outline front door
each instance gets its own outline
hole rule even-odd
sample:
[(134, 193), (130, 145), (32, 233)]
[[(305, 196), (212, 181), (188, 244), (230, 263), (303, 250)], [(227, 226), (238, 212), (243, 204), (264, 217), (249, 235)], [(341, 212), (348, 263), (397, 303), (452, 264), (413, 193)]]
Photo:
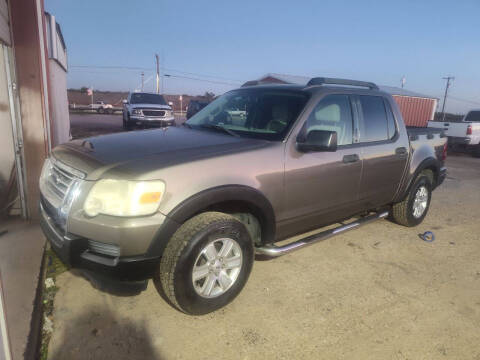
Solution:
[[(285, 210), (279, 220), (278, 234), (279, 238), (306, 231), (340, 219), (344, 214), (346, 218), (357, 210), (358, 192), (362, 169), (360, 149), (354, 142), (354, 120), (351, 99), (348, 94), (329, 94), (320, 99), (308, 116), (301, 130), (293, 133), (286, 146), (285, 173), (285, 189), (286, 195)], [(307, 133), (312, 130), (322, 130), (337, 131), (338, 149), (334, 152), (299, 152), (294, 144), (299, 131)]]

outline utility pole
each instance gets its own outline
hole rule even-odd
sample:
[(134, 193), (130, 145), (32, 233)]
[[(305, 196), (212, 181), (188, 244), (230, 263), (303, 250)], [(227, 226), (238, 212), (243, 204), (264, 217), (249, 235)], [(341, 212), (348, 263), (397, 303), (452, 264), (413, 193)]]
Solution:
[(142, 70), (141, 77), (141, 90), (143, 93), (144, 89), (144, 73)]
[(445, 106), (447, 98), (448, 90), (451, 84), (450, 82), (454, 80), (456, 78), (452, 76), (446, 76), (448, 77), (443, 77), (444, 80), (447, 80), (444, 96), (444, 99), (442, 107), (442, 120), (444, 123), (445, 119)]
[(156, 93), (159, 94), (160, 92), (159, 82), (160, 80), (159, 60), (159, 55), (157, 54), (155, 54), (156, 64)]
[(401, 88), (404, 88), (404, 86), (406, 82), (406, 78), (404, 75), (401, 79)]

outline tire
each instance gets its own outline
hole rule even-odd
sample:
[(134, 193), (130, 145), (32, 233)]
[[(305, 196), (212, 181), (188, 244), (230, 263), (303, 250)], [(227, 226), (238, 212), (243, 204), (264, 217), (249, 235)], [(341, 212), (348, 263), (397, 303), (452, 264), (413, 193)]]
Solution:
[(479, 144), (475, 146), (473, 153), (473, 156), (477, 158), (480, 158), (480, 142)]
[[(209, 313), (221, 308), (231, 302), (240, 292), (248, 279), (253, 264), (254, 256), (253, 243), (245, 226), (239, 221), (230, 215), (218, 212), (204, 212), (188, 220), (177, 230), (168, 243), (165, 250), (160, 263), (159, 282), (164, 293), (170, 302), (181, 311), (188, 314), (199, 315)], [(223, 259), (222, 250), (227, 243), (232, 240), (235, 244)], [(194, 281), (194, 269), (205, 269), (206, 274)], [(206, 248), (213, 249), (219, 252), (212, 255), (221, 256), (215, 259)], [(224, 268), (218, 263), (230, 264)], [(224, 279), (231, 279), (230, 283)], [(237, 267), (233, 268), (234, 262)], [(215, 261), (216, 265), (211, 265)]]
[(127, 115), (127, 120), (123, 119), (123, 126), (124, 130), (129, 131), (131, 131), (133, 128), (130, 121), (130, 117), (131, 116)]
[(102, 106), (101, 108), (98, 108), (97, 111), (99, 114), (104, 114), (105, 110)]
[[(408, 194), (405, 199), (401, 202), (394, 204), (392, 208), (392, 219), (398, 224), (409, 227), (417, 226), (423, 221), (428, 212), (431, 200), (433, 184), (433, 173), (429, 170), (425, 170), (418, 175), (410, 189)], [(417, 194), (422, 194), (422, 188), (425, 189), (426, 193), (424, 197), (426, 202), (424, 209), (420, 214), (417, 211), (416, 215), (414, 206)]]

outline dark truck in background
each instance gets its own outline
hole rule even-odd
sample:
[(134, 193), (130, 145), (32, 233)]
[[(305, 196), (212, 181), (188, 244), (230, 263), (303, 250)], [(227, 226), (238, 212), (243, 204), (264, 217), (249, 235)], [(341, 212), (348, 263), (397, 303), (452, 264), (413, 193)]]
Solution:
[[(182, 311), (191, 314), (204, 314), (224, 306), (236, 297), (248, 279), (255, 255), (275, 257), (390, 215), (391, 219), (404, 226), (415, 226), (422, 222), (429, 208), (432, 192), (445, 178), (446, 138), (440, 129), (407, 129), (394, 99), (372, 83), (338, 79), (314, 78), (306, 85), (266, 85), (246, 87), (228, 92), (208, 105), (179, 127), (157, 130), (114, 134), (73, 141), (56, 147), (45, 163), (40, 181), (41, 199), (40, 206), (42, 227), (53, 248), (64, 261), (72, 266), (103, 273), (127, 281), (153, 277), (173, 305)], [(324, 226), (342, 222), (338, 226), (280, 246), (277, 242)]]

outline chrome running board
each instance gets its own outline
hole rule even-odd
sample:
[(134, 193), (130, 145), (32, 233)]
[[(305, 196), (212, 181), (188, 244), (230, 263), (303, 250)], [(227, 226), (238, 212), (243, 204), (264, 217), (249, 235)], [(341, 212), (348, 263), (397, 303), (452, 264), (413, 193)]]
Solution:
[(376, 213), (359, 219), (347, 224), (315, 234), (282, 246), (271, 245), (267, 245), (255, 248), (256, 254), (271, 257), (277, 257), (305, 247), (324, 240), (349, 230), (354, 229), (380, 219), (387, 217), (389, 213), (388, 210), (380, 213)]

